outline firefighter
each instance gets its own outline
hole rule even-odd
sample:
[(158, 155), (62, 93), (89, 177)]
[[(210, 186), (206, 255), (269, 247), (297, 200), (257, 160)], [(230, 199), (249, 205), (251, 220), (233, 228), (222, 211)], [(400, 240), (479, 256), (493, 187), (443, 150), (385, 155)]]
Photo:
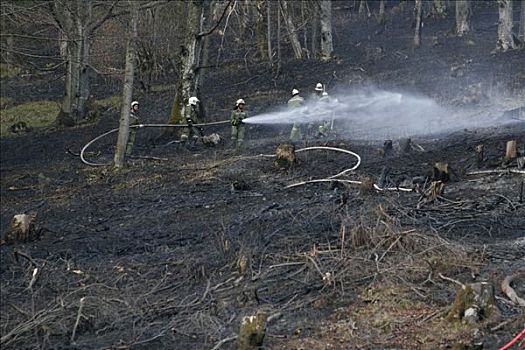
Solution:
[(189, 126), (184, 128), (183, 132), (181, 136), (181, 143), (185, 144), (189, 141), (194, 141), (195, 143), (198, 138), (197, 134), (198, 135), (203, 136), (203, 132), (201, 128), (195, 126), (193, 125), (199, 122), (199, 115), (197, 105), (200, 101), (197, 97), (190, 97), (184, 111), (184, 118), (183, 123)]
[[(292, 97), (288, 102), (288, 108), (291, 109), (297, 109), (303, 106), (305, 101), (304, 102), (304, 98), (299, 95), (299, 91), (298, 90), (294, 88), (292, 91)], [(293, 125), (290, 135), (290, 141), (297, 141), (302, 138), (301, 137), (301, 131), (297, 122), (294, 122)]]
[[(130, 114), (129, 119), (129, 126), (139, 125), (139, 102), (134, 100), (131, 104)], [(126, 156), (130, 156), (132, 151), (132, 150), (136, 137), (137, 128), (133, 127), (134, 128), (129, 128), (128, 142), (126, 148)]]
[(323, 119), (319, 123), (319, 125), (316, 137), (319, 138), (327, 137), (330, 133), (331, 127), (333, 124), (333, 119), (332, 102), (333, 102), (327, 92), (323, 91), (319, 102), (322, 103), (322, 108), (325, 109), (326, 107), (326, 113), (323, 113)]
[(319, 101), (322, 97), (323, 91), (324, 93), (324, 88), (322, 83), (317, 83), (313, 94), (311, 95), (311, 99), (315, 101)]
[[(323, 84), (319, 82), (316, 85), (313, 93), (311, 94), (309, 99), (312, 103), (309, 107), (313, 107), (314, 111), (317, 110), (316, 104), (321, 100), (324, 89)], [(320, 120), (310, 120), (307, 125), (307, 138), (317, 138), (319, 135), (319, 130), (315, 127), (322, 124)]]
[(237, 150), (239, 150), (243, 142), (245, 131), (245, 126), (243, 120), (249, 117), (247, 113), (244, 109), (245, 105), (245, 101), (241, 98), (236, 101), (235, 107), (231, 114), (231, 123), (232, 127), (231, 132), (231, 144), (236, 146)]

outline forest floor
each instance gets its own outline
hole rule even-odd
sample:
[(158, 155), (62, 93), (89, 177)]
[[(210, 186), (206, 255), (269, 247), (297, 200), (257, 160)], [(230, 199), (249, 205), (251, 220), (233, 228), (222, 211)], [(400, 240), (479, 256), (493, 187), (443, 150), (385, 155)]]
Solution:
[[(249, 127), (247, 144), (239, 154), (224, 144), (211, 148), (199, 144), (190, 150), (179, 147), (156, 130), (142, 131), (129, 166), (116, 174), (109, 166), (87, 167), (74, 154), (91, 139), (116, 126), (118, 113), (109, 110), (94, 124), (67, 129), (50, 128), (1, 138), (1, 233), (5, 233), (14, 214), (37, 211), (41, 237), (35, 241), (1, 245), (0, 282), (1, 309), (0, 326), (2, 348), (83, 349), (233, 349), (242, 318), (263, 310), (269, 315), (264, 346), (269, 349), (471, 349), (481, 342), (484, 349), (497, 349), (524, 328), (525, 313), (502, 293), (499, 285), (506, 276), (525, 270), (525, 205), (520, 197), (525, 176), (513, 173), (467, 175), (472, 171), (516, 168), (516, 162), (503, 162), (506, 140), (516, 139), (522, 152), (525, 144), (525, 122), (517, 120), (511, 125), (469, 129), (431, 137), (411, 136), (418, 146), (409, 155), (396, 150), (388, 156), (381, 155), (382, 140), (332, 139), (308, 144), (336, 146), (358, 153), (363, 159), (360, 167), (342, 178), (377, 182), (385, 166), (391, 169), (387, 182), (393, 186), (430, 173), (435, 162), (446, 161), (455, 172), (442, 195), (432, 198), (413, 192), (367, 190), (364, 186), (336, 183), (318, 183), (285, 189), (288, 184), (330, 176), (356, 164), (354, 157), (325, 150), (298, 153), (299, 162), (287, 171), (277, 167), (269, 156), (287, 138), (271, 127)], [(384, 89), (398, 88), (425, 94), (446, 105), (464, 104), (476, 112), (490, 107), (498, 117), (515, 106), (525, 88), (523, 51), (492, 55), (495, 29), (490, 16), (481, 10), (476, 32), (467, 38), (444, 38), (452, 20), (428, 24), (423, 48), (415, 52), (410, 46), (410, 22), (390, 21), (382, 34), (374, 35), (371, 21), (360, 23), (361, 32), (335, 32), (337, 59), (326, 63), (307, 61), (285, 63), (282, 74), (276, 78), (263, 64), (209, 71), (210, 82), (203, 91), (210, 119), (224, 120), (232, 100), (241, 95), (250, 102), (254, 114), (286, 100), (291, 80), (305, 89), (320, 80), (331, 80), (332, 86), (350, 87), (369, 83)], [(497, 311), (477, 324), (449, 321), (446, 316), (458, 287), (451, 279), (466, 283), (486, 281), (495, 286)], [(60, 99), (60, 79), (20, 77), (2, 81), (2, 94), (21, 103), (31, 99)], [(139, 95), (148, 122), (164, 122), (171, 108), (172, 90)], [(93, 161), (110, 161), (115, 139), (110, 137), (91, 148), (86, 156)], [(101, 98), (116, 94), (118, 84), (99, 77), (94, 86)], [(474, 148), (477, 144), (485, 145), (484, 161), (478, 165)], [(525, 296), (525, 277), (513, 285), (518, 295)], [(206, 128), (228, 137), (228, 128)], [(343, 13), (334, 22), (346, 29)], [(373, 54), (379, 46), (383, 54)]]

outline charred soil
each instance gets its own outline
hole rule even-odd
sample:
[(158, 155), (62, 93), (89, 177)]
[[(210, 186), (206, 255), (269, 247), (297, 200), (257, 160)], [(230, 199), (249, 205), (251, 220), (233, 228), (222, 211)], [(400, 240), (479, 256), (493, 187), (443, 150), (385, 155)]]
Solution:
[[(271, 127), (249, 127), (247, 144), (239, 154), (226, 146), (181, 148), (158, 130), (141, 129), (129, 167), (117, 173), (110, 166), (87, 167), (74, 154), (88, 141), (117, 125), (117, 113), (109, 111), (95, 124), (68, 129), (42, 130), (1, 139), (1, 230), (6, 233), (11, 218), (18, 213), (38, 212), (39, 240), (1, 245), (1, 348), (88, 349), (174, 349), (233, 348), (242, 318), (263, 309), (269, 315), (264, 345), (272, 349), (431, 349), (467, 346), (480, 342), (488, 349), (496, 349), (524, 327), (524, 312), (502, 293), (499, 286), (505, 277), (525, 269), (525, 205), (522, 197), (524, 175), (507, 171), (516, 168), (516, 160), (504, 162), (506, 140), (517, 140), (519, 151), (525, 153), (525, 123), (518, 121), (510, 126), (465, 130), (432, 138), (413, 137), (414, 148), (407, 155), (395, 149), (390, 156), (381, 154), (382, 140), (332, 139), (314, 143), (349, 149), (363, 157), (361, 167), (341, 179), (382, 181), (386, 187), (417, 187), (413, 179), (429, 177), (436, 162), (448, 162), (453, 173), (443, 192), (430, 194), (424, 179), (415, 192), (364, 190), (363, 186), (334, 182), (311, 184), (285, 189), (288, 184), (330, 176), (355, 165), (355, 158), (325, 150), (297, 153), (298, 162), (287, 170), (277, 168), (269, 156), (287, 138)], [(399, 87), (429, 95), (446, 105), (470, 104), (474, 110), (484, 109), (483, 100), (469, 100), (472, 84), (483, 83), (483, 91), (508, 91), (510, 97), (524, 92), (525, 76), (522, 51), (490, 55), (497, 33), (493, 25), (494, 9), (480, 4), (474, 33), (468, 38), (443, 38), (453, 19), (428, 24), (420, 51), (410, 49), (411, 23), (390, 19), (383, 34), (369, 35), (373, 20), (355, 22), (360, 31), (345, 32), (345, 9), (337, 11), (340, 30), (336, 35), (338, 57), (330, 62), (286, 62), (279, 77), (257, 63), (245, 72), (211, 69), (205, 91), (210, 119), (227, 119), (229, 103), (241, 94), (256, 112), (287, 98), (289, 80), (306, 87), (333, 76), (332, 86), (354, 86), (368, 82), (383, 88)], [(495, 285), (497, 312), (474, 325), (445, 320), (458, 288), (453, 279), (464, 283), (487, 281)], [(172, 92), (139, 95), (148, 122), (165, 122), (171, 106)], [(110, 162), (115, 140), (110, 137), (95, 145), (86, 155), (91, 159)], [(16, 99), (32, 81), (2, 81), (2, 93)], [(514, 284), (517, 294), (525, 296), (525, 276)], [(484, 144), (484, 160), (478, 163), (474, 146)], [(367, 57), (366, 50), (381, 47), (385, 55)], [(229, 137), (227, 128), (216, 127), (205, 130)], [(34, 84), (57, 84), (52, 78), (35, 80)], [(35, 100), (47, 92), (34, 86)], [(501, 101), (499, 114), (512, 107)], [(468, 174), (484, 170), (502, 170), (497, 173)], [(116, 91), (99, 87), (108, 96)]]

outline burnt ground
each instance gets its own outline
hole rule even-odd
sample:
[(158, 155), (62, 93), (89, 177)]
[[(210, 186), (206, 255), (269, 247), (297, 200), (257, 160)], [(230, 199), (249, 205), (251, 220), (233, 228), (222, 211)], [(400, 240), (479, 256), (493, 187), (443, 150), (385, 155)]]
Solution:
[[(517, 122), (511, 126), (464, 130), (431, 138), (413, 138), (422, 148), (409, 154), (380, 155), (381, 141), (346, 139), (330, 140), (325, 143), (358, 152), (364, 163), (346, 179), (377, 179), (385, 166), (391, 167), (391, 184), (427, 174), (436, 161), (447, 161), (456, 172), (441, 198), (427, 200), (417, 193), (365, 191), (361, 186), (323, 183), (284, 189), (290, 183), (329, 176), (353, 165), (355, 160), (342, 154), (319, 150), (298, 154), (299, 163), (288, 171), (277, 169), (271, 159), (258, 155), (272, 153), (284, 138), (271, 128), (254, 127), (248, 131), (250, 141), (240, 155), (225, 146), (210, 148), (198, 145), (191, 151), (178, 148), (156, 130), (142, 130), (135, 155), (160, 159), (133, 158), (129, 167), (117, 174), (108, 167), (87, 167), (65, 149), (75, 150), (116, 124), (117, 115), (109, 111), (95, 124), (64, 130), (45, 130), (1, 140), (1, 228), (4, 233), (13, 214), (36, 210), (41, 231), (40, 240), (1, 246), (1, 331), (3, 348), (88, 349), (207, 349), (237, 334), (242, 317), (263, 309), (270, 315), (265, 346), (272, 349), (433, 349), (482, 342), (485, 349), (496, 349), (524, 327), (523, 309), (511, 304), (498, 288), (503, 277), (525, 269), (525, 207), (518, 197), (524, 175), (507, 173), (467, 176), (468, 172), (478, 170), (473, 147), (482, 142), (487, 150), (480, 170), (501, 169), (506, 140), (517, 139), (523, 153), (525, 123)], [(339, 59), (326, 63), (306, 61), (286, 63), (277, 79), (263, 64), (246, 67), (241, 63), (210, 72), (205, 92), (210, 120), (224, 119), (232, 96), (245, 95), (255, 113), (286, 100), (291, 81), (306, 87), (333, 76), (332, 86), (352, 87), (361, 84), (415, 91), (449, 105), (461, 104), (472, 94), (471, 85), (481, 83), (485, 96), (468, 107), (480, 111), (504, 95), (514, 98), (524, 91), (523, 51), (491, 55), (497, 23), (493, 8), (482, 3), (475, 13), (476, 31), (468, 38), (444, 38), (452, 19), (426, 25), (423, 48), (415, 52), (410, 46), (410, 21), (390, 19), (382, 35), (369, 35), (373, 22), (356, 21), (351, 27), (343, 9), (337, 16), (338, 27), (362, 29), (335, 32)], [(444, 320), (457, 286), (439, 275), (464, 282), (487, 281), (495, 284), (497, 312), (474, 326)], [(58, 98), (59, 89), (38, 84), (60, 84), (58, 78), (2, 82), (2, 93), (21, 100), (31, 92), (34, 98)], [(150, 122), (162, 122), (170, 109), (172, 92), (139, 95)], [(110, 136), (88, 153), (90, 160), (109, 161), (114, 140)], [(101, 97), (116, 92), (98, 77)], [(385, 50), (379, 57), (367, 56), (367, 47)], [(234, 348), (234, 341), (226, 341), (220, 348)], [(524, 296), (523, 280), (515, 289)], [(500, 101), (496, 110), (511, 107)], [(36, 281), (28, 287), (36, 267)], [(226, 134), (227, 129), (205, 129)]]

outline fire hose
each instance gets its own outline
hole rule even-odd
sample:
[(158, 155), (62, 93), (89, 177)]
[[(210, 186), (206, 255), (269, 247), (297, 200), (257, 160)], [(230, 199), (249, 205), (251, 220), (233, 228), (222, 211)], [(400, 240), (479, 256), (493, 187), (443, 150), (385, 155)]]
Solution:
[[(85, 159), (84, 154), (85, 152), (92, 144), (106, 136), (116, 132), (120, 129), (119, 128), (115, 128), (104, 133), (98, 136), (90, 141), (85, 145), (83, 147), (80, 152), (80, 158), (83, 163), (87, 165), (94, 166), (104, 166), (109, 164), (101, 163), (97, 163), (91, 162)], [(186, 124), (140, 124), (136, 125), (132, 125), (128, 128), (138, 128), (155, 127), (159, 128), (163, 127), (186, 128), (189, 126)], [(221, 121), (206, 123), (192, 124), (196, 127), (201, 126), (220, 125), (223, 124), (230, 123), (230, 120)]]
[(515, 336), (512, 340), (500, 348), (499, 350), (506, 350), (508, 349), (518, 341), (521, 340), (519, 339), (525, 335), (525, 327), (520, 333)]
[[(335, 147), (317, 146), (300, 148), (294, 152), (299, 153), (314, 150), (326, 150), (340, 152), (348, 154), (356, 158), (357, 160), (356, 164), (349, 168), (343, 170), (338, 173), (327, 178), (311, 180), (292, 184), (285, 187), (287, 189), (311, 183), (326, 182), (338, 182), (356, 184), (362, 184), (362, 181), (342, 179), (338, 178), (357, 169), (361, 163), (361, 158), (357, 153), (347, 150)], [(80, 151), (80, 159), (84, 164), (92, 166), (105, 166), (105, 163), (96, 163), (86, 160), (84, 156), (85, 151), (94, 143), (104, 137), (113, 133), (117, 132), (120, 128), (115, 128), (100, 135), (88, 142)], [(141, 124), (130, 126), (130, 128), (161, 127), (174, 127), (176, 128), (189, 127), (185, 124)], [(412, 191), (412, 189), (404, 188), (382, 188), (375, 184), (374, 183), (374, 188), (380, 191), (387, 190)], [(208, 123), (194, 124), (194, 126), (204, 126), (225, 124), (230, 123), (229, 119), (225, 121), (221, 121)], [(275, 157), (275, 155), (261, 154), (258, 156), (267, 157)]]

